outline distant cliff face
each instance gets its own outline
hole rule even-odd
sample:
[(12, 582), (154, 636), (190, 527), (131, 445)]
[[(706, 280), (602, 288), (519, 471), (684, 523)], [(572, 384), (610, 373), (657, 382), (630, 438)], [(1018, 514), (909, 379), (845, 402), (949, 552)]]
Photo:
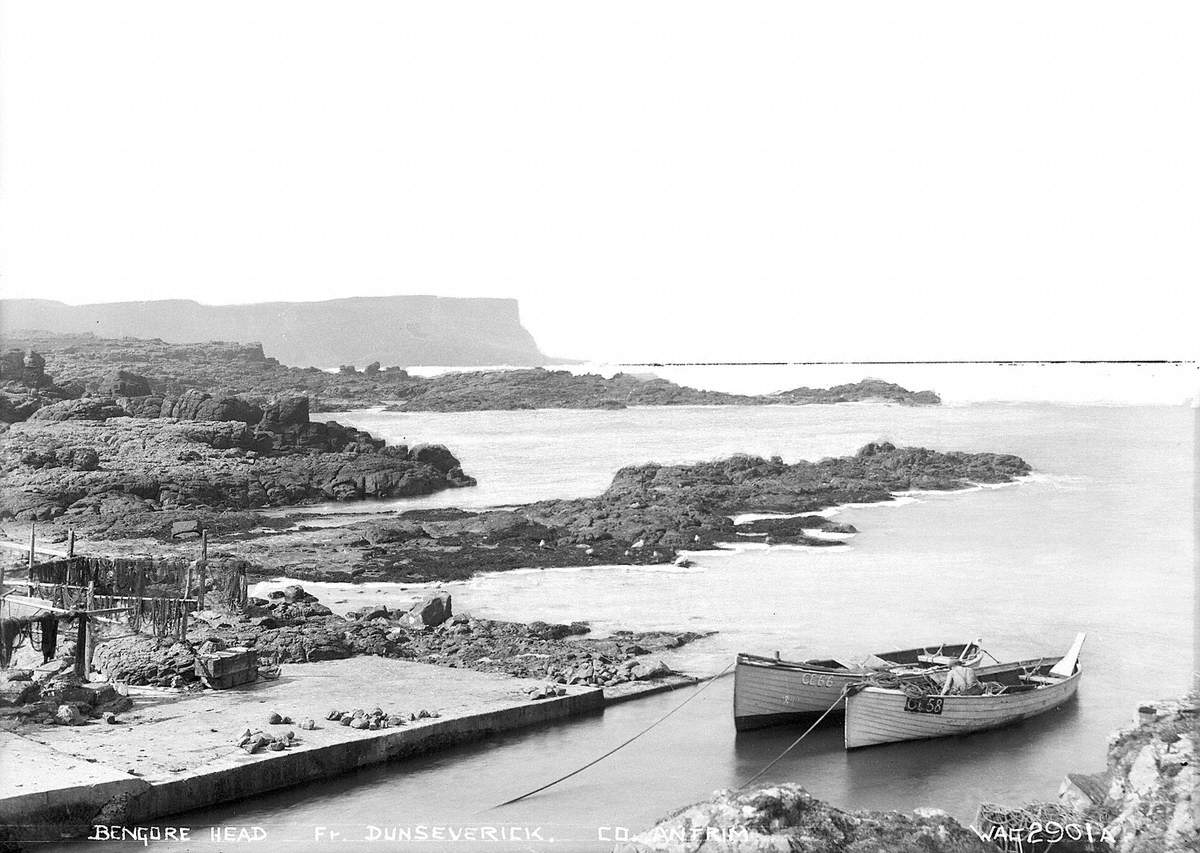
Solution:
[(520, 324), (517, 301), (508, 299), (395, 296), (387, 297), (359, 297), (316, 302), (285, 302), (212, 306), (188, 300), (143, 301), (72, 306), (50, 300), (0, 300), (0, 335), (31, 329), (70, 333), (89, 332), (102, 337), (160, 338), (167, 342), (186, 343), (216, 340), (261, 341), (267, 354), (284, 362), (301, 366), (335, 367), (344, 364), (366, 365), (379, 360), (382, 364), (463, 366), (504, 364), (526, 366), (547, 363), (529, 332)]

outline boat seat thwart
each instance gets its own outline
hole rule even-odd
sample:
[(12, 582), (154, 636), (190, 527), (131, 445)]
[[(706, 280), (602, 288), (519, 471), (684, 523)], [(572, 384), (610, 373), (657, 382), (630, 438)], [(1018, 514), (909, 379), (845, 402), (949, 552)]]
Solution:
[(959, 658), (943, 655), (929, 655), (923, 654), (918, 656), (918, 661), (928, 664), (932, 664), (938, 666), (952, 666), (959, 663)]
[(1031, 675), (1024, 675), (1020, 676), (1021, 680), (1027, 682), (1031, 682), (1041, 684), (1056, 684), (1063, 680), (1062, 678), (1055, 676), (1050, 676), (1035, 674)]

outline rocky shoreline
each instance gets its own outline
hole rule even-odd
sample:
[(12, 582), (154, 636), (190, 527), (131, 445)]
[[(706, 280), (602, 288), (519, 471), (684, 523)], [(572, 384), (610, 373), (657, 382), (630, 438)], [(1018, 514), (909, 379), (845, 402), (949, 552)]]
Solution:
[[(283, 665), (345, 659), (366, 654), (542, 681), (546, 686), (539, 698), (552, 696), (556, 685), (607, 687), (679, 676), (656, 656), (709, 635), (695, 632), (618, 632), (594, 639), (587, 623), (557, 624), (504, 622), (454, 613), (450, 593), (433, 593), (403, 611), (372, 604), (339, 617), (299, 585), (291, 585), (264, 598), (252, 598), (245, 607), (216, 606), (196, 614), (185, 637), (154, 637), (144, 633), (99, 640), (93, 666), (106, 682), (128, 685), (197, 690), (203, 686), (195, 668), (197, 656), (229, 648), (251, 649), (262, 659)], [(37, 725), (74, 724), (128, 710), (133, 704), (108, 690), (97, 700), (93, 692), (80, 692), (66, 670), (75, 653), (74, 639), (65, 636), (56, 653), (62, 677), (35, 681), (32, 670), (17, 668), (4, 671), (0, 689), (0, 720)], [(219, 570), (210, 579), (209, 601), (213, 602), (230, 578)]]
[(619, 373), (612, 377), (541, 368), (454, 372), (432, 377), (415, 376), (398, 366), (366, 365), (363, 369), (347, 364), (336, 374), (313, 367), (290, 367), (265, 354), (261, 345), (224, 342), (179, 344), (133, 338), (107, 339), (85, 334), (54, 334), (43, 332), (17, 332), (6, 336), (5, 345), (11, 348), (0, 365), (0, 421), (23, 420), (43, 402), (92, 396), (126, 396), (130, 382), (146, 383), (144, 393), (164, 396), (199, 390), (217, 398), (240, 397), (259, 404), (274, 397), (302, 395), (310, 397), (312, 412), (388, 406), (400, 411), (437, 411), (448, 412), (558, 408), (581, 409), (621, 409), (631, 406), (821, 404), (876, 401), (905, 405), (938, 405), (941, 399), (932, 391), (914, 392), (893, 383), (870, 379), (826, 389), (802, 387), (761, 395), (741, 395), (690, 388), (654, 376)]

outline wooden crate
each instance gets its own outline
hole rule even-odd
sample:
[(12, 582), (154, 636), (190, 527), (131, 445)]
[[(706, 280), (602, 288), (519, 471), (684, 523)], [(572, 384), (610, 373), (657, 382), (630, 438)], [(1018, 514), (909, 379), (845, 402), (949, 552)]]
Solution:
[(216, 689), (226, 689), (255, 681), (258, 675), (257, 654), (253, 650), (244, 648), (233, 648), (196, 657), (194, 672), (206, 686)]

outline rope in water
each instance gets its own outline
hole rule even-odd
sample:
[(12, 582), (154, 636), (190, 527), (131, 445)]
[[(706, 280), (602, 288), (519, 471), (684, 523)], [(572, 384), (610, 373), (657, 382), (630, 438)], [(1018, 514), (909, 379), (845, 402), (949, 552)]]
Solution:
[(757, 773), (747, 779), (737, 786), (737, 790), (741, 790), (762, 776), (783, 758), (823, 721), (837, 706), (846, 696), (850, 688), (849, 684), (825, 711), (811, 724), (809, 728), (798, 737), (785, 749)]
[(513, 804), (558, 784), (578, 774), (617, 752), (635, 741), (656, 727), (685, 706), (702, 693), (705, 689), (731, 669), (736, 664), (736, 659), (718, 673), (701, 682), (698, 687), (683, 701), (649, 725), (615, 747), (578, 768), (546, 784), (490, 808), (499, 808)]

